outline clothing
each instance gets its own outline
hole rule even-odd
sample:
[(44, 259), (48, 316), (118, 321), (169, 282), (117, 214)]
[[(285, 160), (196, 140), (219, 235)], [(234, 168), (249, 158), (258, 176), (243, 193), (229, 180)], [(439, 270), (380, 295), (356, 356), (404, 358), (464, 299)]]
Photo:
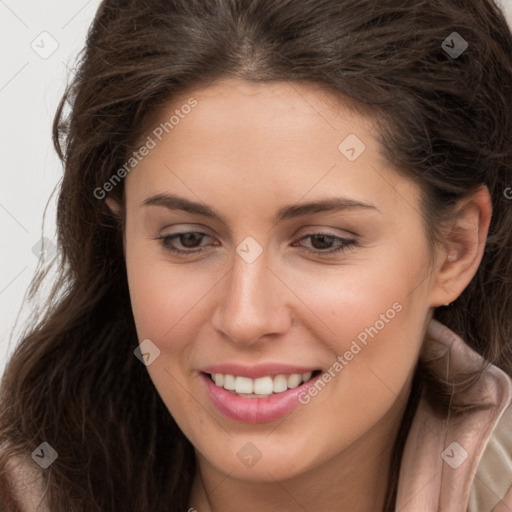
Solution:
[[(512, 380), (504, 371), (493, 365), (489, 365), (475, 385), (458, 397), (458, 405), (476, 402), (482, 405), (461, 417), (443, 417), (436, 414), (422, 396), (408, 435), (402, 458), (397, 495), (396, 512), (512, 512)], [(434, 319), (427, 330), (433, 341), (426, 341), (424, 345), (431, 356), (437, 351), (451, 347), (444, 359), (444, 376), (475, 368), (483, 359), (452, 331)]]
[[(458, 405), (476, 402), (483, 405), (460, 417), (451, 416), (445, 417), (436, 414), (422, 396), (414, 417), (403, 453), (398, 486), (396, 512), (512, 512), (512, 379), (496, 366), (490, 365), (470, 390), (458, 396)], [(441, 361), (440, 370), (446, 377), (464, 369), (470, 370), (484, 360), (460, 338), (445, 326), (434, 320), (429, 325), (427, 338), (422, 348), (422, 355), (429, 358), (443, 350), (449, 350)], [(11, 467), (12, 482), (16, 487), (15, 495), (19, 497), (22, 512), (49, 512), (41, 501), (42, 487), (36, 465), (30, 459)], [(3, 496), (10, 492), (5, 482), (0, 482), (0, 490)], [(7, 512), (19, 511), (8, 507)], [(0, 502), (0, 512), (4, 510)]]

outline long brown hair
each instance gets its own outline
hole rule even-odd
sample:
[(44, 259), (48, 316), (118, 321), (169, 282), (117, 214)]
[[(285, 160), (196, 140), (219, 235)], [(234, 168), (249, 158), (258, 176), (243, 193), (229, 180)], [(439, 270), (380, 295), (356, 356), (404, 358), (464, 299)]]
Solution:
[[(12, 455), (28, 456), (44, 440), (58, 451), (58, 459), (42, 473), (51, 512), (106, 511), (185, 511), (195, 470), (194, 451), (161, 400), (144, 367), (133, 354), (138, 342), (129, 299), (122, 241), (123, 225), (93, 193), (113, 176), (142, 139), (149, 116), (178, 94), (229, 75), (252, 81), (314, 81), (371, 110), (377, 117), (383, 152), (399, 172), (419, 183), (424, 193), (422, 208), (427, 232), (435, 244), (439, 226), (457, 201), (485, 183), (493, 200), (493, 216), (483, 260), (472, 282), (451, 306), (435, 310), (435, 317), (460, 335), (486, 359), (512, 375), (512, 61), (512, 35), (502, 13), (491, 0), (119, 0), (103, 0), (91, 26), (74, 75), (65, 92), (54, 119), (54, 145), (65, 166), (57, 207), (59, 273), (45, 310), (26, 329), (4, 372), (0, 390), (0, 437), (9, 447), (0, 455), (0, 475)], [(403, 443), (424, 382), (430, 373), (419, 362), (403, 422), (394, 447), (385, 512), (393, 511)], [(469, 44), (461, 56), (450, 55), (441, 44), (455, 31)], [(450, 389), (432, 398), (434, 407), (444, 408), (451, 393)], [(122, 180), (109, 194), (124, 205), (124, 190)], [(42, 285), (43, 274), (36, 275), (30, 286), (31, 299)]]

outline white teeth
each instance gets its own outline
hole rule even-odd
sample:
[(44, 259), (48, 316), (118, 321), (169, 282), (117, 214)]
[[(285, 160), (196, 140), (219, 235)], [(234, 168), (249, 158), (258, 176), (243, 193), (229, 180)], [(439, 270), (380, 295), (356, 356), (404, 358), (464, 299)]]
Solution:
[(224, 375), (224, 382), (223, 387), (227, 390), (235, 390), (235, 379), (233, 375), (231, 375), (227, 374), (229, 375)]
[(235, 389), (236, 393), (244, 393), (249, 394), (253, 393), (253, 379), (252, 379), (245, 377), (237, 376), (235, 379)]
[(253, 390), (255, 394), (263, 395), (267, 395), (273, 393), (273, 382), (272, 377), (268, 376), (266, 377), (258, 378), (254, 380)]
[(268, 376), (253, 379), (246, 377), (217, 373), (211, 375), (212, 379), (216, 385), (230, 391), (234, 391), (241, 396), (249, 398), (263, 398), (269, 396), (273, 393), (280, 393), (297, 387), (302, 383), (307, 381), (312, 377), (312, 372), (307, 372), (302, 374), (278, 375), (274, 377)]
[(273, 389), (274, 393), (278, 393), (281, 392), (286, 391), (287, 387), (287, 377), (284, 375), (277, 375), (273, 380)]
[(309, 372), (302, 374), (302, 378), (303, 382), (305, 382), (311, 378), (312, 374), (312, 372)]
[(288, 388), (292, 388), (292, 389), (299, 386), (299, 385), (302, 381), (302, 374), (293, 374), (287, 377), (287, 384)]

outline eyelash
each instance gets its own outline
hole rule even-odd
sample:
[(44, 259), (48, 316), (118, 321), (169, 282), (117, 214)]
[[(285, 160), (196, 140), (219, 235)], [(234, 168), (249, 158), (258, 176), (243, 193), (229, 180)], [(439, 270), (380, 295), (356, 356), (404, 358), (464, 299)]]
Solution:
[[(304, 236), (297, 241), (301, 241), (313, 237), (319, 237), (324, 236), (340, 242), (340, 245), (336, 248), (325, 251), (318, 249), (308, 249), (302, 248), (308, 253), (322, 256), (325, 255), (330, 255), (334, 253), (341, 253), (356, 246), (357, 244), (356, 240), (342, 237), (323, 232), (315, 232)], [(184, 235), (191, 234), (209, 236), (205, 233), (193, 231), (182, 232), (171, 235), (163, 235), (152, 239), (154, 240), (158, 240), (161, 246), (166, 250), (179, 255), (187, 257), (203, 252), (203, 249), (195, 250), (182, 250), (170, 245), (170, 241), (174, 239), (179, 238)]]

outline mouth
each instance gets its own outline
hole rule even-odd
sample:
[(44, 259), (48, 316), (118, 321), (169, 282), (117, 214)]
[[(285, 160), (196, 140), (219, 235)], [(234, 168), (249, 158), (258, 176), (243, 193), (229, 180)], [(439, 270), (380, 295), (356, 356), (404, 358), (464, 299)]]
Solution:
[(297, 373), (270, 375), (254, 378), (229, 374), (215, 373), (204, 373), (214, 385), (227, 391), (233, 395), (246, 398), (257, 399), (269, 398), (298, 387), (316, 378), (321, 373), (321, 369), (302, 373)]
[[(282, 373), (284, 368), (279, 368), (279, 373), (265, 375), (262, 369), (252, 370), (254, 378), (234, 373), (220, 373), (212, 370), (199, 372), (204, 385), (206, 394), (209, 398), (211, 404), (223, 415), (231, 420), (247, 423), (263, 423), (275, 421), (307, 403), (300, 398), (308, 393), (308, 388), (315, 385), (321, 377), (321, 370), (311, 370), (299, 373)], [(250, 373), (246, 367), (245, 374)], [(307, 369), (301, 367), (302, 371)]]

